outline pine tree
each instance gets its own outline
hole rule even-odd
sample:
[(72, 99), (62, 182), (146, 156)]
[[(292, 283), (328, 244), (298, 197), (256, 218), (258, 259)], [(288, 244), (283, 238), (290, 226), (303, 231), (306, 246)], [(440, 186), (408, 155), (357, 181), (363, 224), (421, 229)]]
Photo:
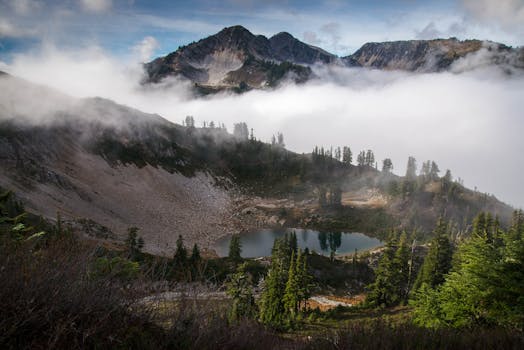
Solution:
[(291, 319), (295, 318), (298, 312), (298, 293), (299, 289), (297, 271), (297, 266), (295, 258), (296, 257), (294, 252), (292, 252), (288, 272), (287, 278), (283, 300), (284, 306)]
[(410, 255), (406, 232), (403, 232), (400, 237), (398, 247), (395, 253), (393, 262), (394, 268), (397, 273), (397, 279), (395, 283), (398, 289), (397, 292), (401, 300), (406, 301), (407, 299), (409, 288), (408, 281), (409, 283), (409, 277), (410, 267), (409, 265)]
[(285, 147), (284, 138), (283, 134), (279, 132), (277, 134), (277, 143), (279, 147), (283, 148)]
[[(129, 227), (128, 230), (128, 236), (125, 242), (128, 252), (128, 258), (132, 260), (138, 260), (141, 256), (141, 251), (144, 245), (144, 241), (143, 238), (138, 236), (138, 227)], [(61, 223), (58, 224), (58, 230), (62, 230)]]
[(230, 242), (229, 247), (229, 252), (228, 256), (230, 260), (234, 262), (238, 262), (242, 260), (241, 253), (241, 245), (240, 236), (238, 235), (233, 235)]
[(352, 162), (352, 152), (350, 148), (351, 147), (345, 146), (343, 147), (342, 160), (344, 164), (350, 165)]
[(377, 267), (375, 280), (369, 287), (370, 291), (367, 297), (366, 302), (373, 306), (381, 307), (384, 306), (392, 306), (398, 304), (401, 300), (398, 291), (398, 271), (394, 262), (397, 243), (397, 240), (392, 236), (387, 243), (382, 256)]
[(194, 265), (198, 264), (201, 260), (200, 250), (199, 249), (197, 244), (195, 243), (193, 247), (191, 256), (190, 257), (190, 261), (192, 265)]
[(187, 264), (187, 251), (184, 245), (183, 238), (180, 234), (176, 242), (176, 248), (173, 260), (175, 267), (180, 268), (185, 268)]
[(382, 171), (385, 174), (389, 174), (392, 172), (393, 168), (393, 164), (390, 158), (387, 158), (383, 160)]
[(411, 181), (417, 180), (416, 179), (416, 172), (417, 168), (416, 163), (416, 159), (413, 157), (409, 157), (408, 160), (406, 174), (406, 180)]
[(425, 258), (414, 286), (415, 289), (419, 289), (423, 284), (427, 284), (430, 288), (434, 288), (443, 283), (445, 279), (445, 275), (450, 271), (453, 253), (452, 246), (449, 238), (448, 223), (441, 218), (440, 218), (434, 231), (434, 238), (431, 242), (430, 248), (426, 257)]
[(307, 305), (307, 301), (311, 295), (311, 277), (308, 271), (307, 264), (307, 250), (303, 253), (299, 250), (296, 261), (297, 274), (298, 286), (298, 307), (300, 308), (302, 302), (305, 308)]
[(243, 318), (250, 318), (255, 316), (256, 312), (256, 306), (253, 294), (252, 279), (250, 274), (246, 272), (247, 263), (245, 263), (238, 266), (236, 272), (230, 277), (226, 283), (227, 288), (226, 293), (232, 298), (232, 304), (229, 313), (230, 320), (235, 321), (241, 320)]
[[(264, 282), (264, 287), (260, 301), (260, 313), (259, 317), (261, 322), (276, 328), (281, 328), (286, 319), (285, 314), (285, 308), (282, 299), (285, 290), (286, 278), (284, 263), (281, 256), (282, 250), (274, 248), (272, 253), (271, 264)], [(281, 241), (277, 239), (275, 242), (275, 246), (277, 246), (277, 241)]]

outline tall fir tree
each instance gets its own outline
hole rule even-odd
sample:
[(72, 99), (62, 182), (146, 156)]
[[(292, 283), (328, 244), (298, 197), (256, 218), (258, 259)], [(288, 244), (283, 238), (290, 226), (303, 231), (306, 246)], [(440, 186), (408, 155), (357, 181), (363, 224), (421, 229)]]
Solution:
[(240, 236), (238, 235), (233, 235), (230, 240), (228, 257), (231, 261), (236, 262), (238, 262), (242, 260), (241, 253), (242, 248), (241, 245)]
[(434, 231), (433, 232), (434, 237), (430, 244), (430, 247), (428, 253), (425, 258), (419, 273), (415, 282), (414, 288), (419, 289), (423, 284), (427, 284), (430, 288), (434, 288), (444, 282), (446, 274), (450, 271), (452, 262), (453, 252), (452, 245), (449, 236), (448, 228), (449, 226), (447, 222), (441, 218), (440, 218)]

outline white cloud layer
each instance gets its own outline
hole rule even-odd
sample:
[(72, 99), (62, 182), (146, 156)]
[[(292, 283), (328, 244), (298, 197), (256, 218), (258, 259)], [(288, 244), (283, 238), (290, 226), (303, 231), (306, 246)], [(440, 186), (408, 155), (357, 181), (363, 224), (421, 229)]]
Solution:
[(151, 60), (155, 52), (160, 46), (158, 42), (155, 38), (151, 36), (147, 36), (139, 43), (133, 47), (133, 50), (137, 55), (141, 62), (146, 62)]
[[(318, 67), (315, 71), (325, 79), (300, 86), (288, 85), (274, 91), (253, 91), (243, 95), (220, 95), (204, 99), (191, 99), (187, 89), (189, 85), (173, 80), (154, 88), (140, 87), (141, 68), (137, 65), (123, 65), (122, 60), (112, 57), (98, 48), (68, 53), (48, 46), (41, 51), (15, 56), (11, 64), (0, 64), (0, 69), (38, 83), (48, 85), (77, 97), (102, 96), (150, 113), (157, 113), (174, 122), (181, 122), (186, 115), (193, 115), (198, 122), (211, 121), (225, 123), (230, 130), (234, 122), (244, 121), (254, 128), (256, 138), (268, 141), (276, 131), (283, 131), (288, 148), (300, 152), (310, 152), (315, 145), (334, 146), (350, 145), (355, 153), (363, 149), (374, 149), (377, 159), (392, 158), (397, 173), (403, 174), (408, 155), (415, 156), (419, 162), (430, 159), (436, 161), (443, 172), (449, 167), (455, 177), (462, 177), (468, 186), (491, 193), (514, 205), (524, 206), (524, 188), (521, 182), (524, 165), (520, 160), (524, 142), (521, 135), (524, 125), (522, 114), (524, 107), (524, 79), (522, 75), (506, 76), (495, 70), (484, 68), (465, 73), (415, 74), (356, 69)], [(461, 70), (469, 62), (460, 62), (455, 71)], [(471, 61), (476, 64), (478, 57)]]
[(524, 29), (524, 0), (462, 0), (465, 7), (474, 16), (482, 20), (491, 22), (492, 21), (497, 23), (503, 27), (509, 29), (515, 29), (516, 26), (520, 30)]

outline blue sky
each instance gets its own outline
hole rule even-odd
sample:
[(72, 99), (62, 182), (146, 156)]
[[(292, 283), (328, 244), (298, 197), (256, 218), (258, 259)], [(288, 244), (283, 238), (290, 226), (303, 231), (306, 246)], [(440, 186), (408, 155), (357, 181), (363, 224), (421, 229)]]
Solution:
[(488, 39), (516, 46), (524, 45), (524, 0), (444, 0), (438, 1), (416, 0), (319, 0), (315, 1), (239, 0), (214, 1), (206, 0), (183, 1), (107, 0), (0, 0), (0, 60), (9, 61), (12, 55), (46, 45), (71, 49), (96, 46), (116, 56), (126, 56), (133, 52), (140, 51), (143, 60), (173, 51), (179, 46), (212, 34), (227, 26), (241, 24), (256, 34), (269, 36), (286, 30), (299, 39), (343, 56), (350, 54), (366, 42), (409, 39), (426, 39), (438, 37), (448, 37)]

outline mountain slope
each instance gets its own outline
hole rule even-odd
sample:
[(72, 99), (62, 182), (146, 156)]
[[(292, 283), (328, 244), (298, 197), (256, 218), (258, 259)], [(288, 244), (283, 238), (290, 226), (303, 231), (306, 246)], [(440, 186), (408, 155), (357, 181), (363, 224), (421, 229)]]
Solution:
[[(0, 186), (13, 190), (29, 210), (53, 219), (59, 211), (63, 218), (79, 226), (77, 219), (88, 219), (105, 227), (118, 238), (123, 238), (129, 226), (137, 226), (145, 239), (147, 251), (159, 254), (172, 254), (178, 234), (183, 234), (189, 244), (197, 242), (204, 247), (209, 247), (215, 238), (231, 230), (228, 226), (231, 207), (231, 195), (225, 187), (216, 185), (217, 179), (210, 176), (204, 167), (193, 164), (186, 149), (172, 140), (179, 131), (174, 125), (155, 115), (150, 115), (101, 99), (76, 100), (42, 87), (35, 86), (19, 79), (1, 77), (0, 89), (5, 92), (0, 99)], [(102, 147), (109, 142), (113, 146), (109, 149)], [(117, 154), (120, 159), (115, 159), (112, 154)], [(30, 106), (23, 101), (31, 101)], [(101, 232), (107, 231), (99, 226)]]
[(334, 60), (335, 56), (315, 47), (303, 43), (286, 33), (280, 33), (268, 39), (261, 35), (254, 35), (242, 26), (232, 26), (224, 29), (218, 33), (194, 43), (184, 46), (164, 57), (160, 57), (149, 63), (145, 64), (145, 70), (147, 74), (146, 81), (156, 83), (170, 76), (180, 76), (204, 87), (213, 87), (232, 88), (242, 86), (253, 88), (259, 88), (276, 84), (287, 74), (292, 74), (295, 81), (302, 81), (308, 78), (312, 72), (305, 66), (319, 62), (329, 63)]

